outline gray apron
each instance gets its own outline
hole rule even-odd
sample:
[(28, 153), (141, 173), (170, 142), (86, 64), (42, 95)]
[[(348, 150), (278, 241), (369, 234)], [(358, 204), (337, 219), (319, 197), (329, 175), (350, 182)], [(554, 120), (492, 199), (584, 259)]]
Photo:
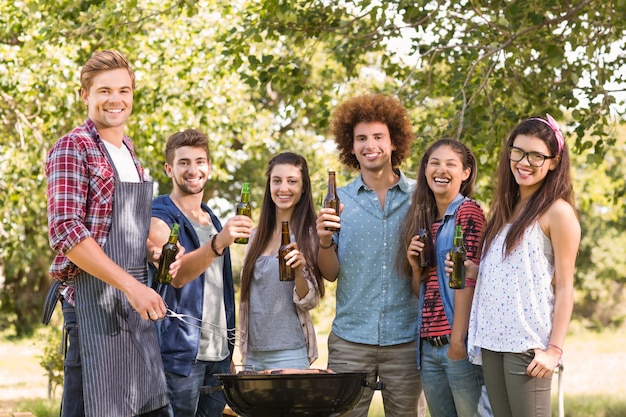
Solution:
[[(75, 281), (75, 296), (82, 360), (85, 412), (87, 417), (128, 417), (148, 412), (167, 405), (168, 401), (167, 387), (154, 322), (143, 319), (131, 306), (123, 292), (82, 271)], [(152, 182), (133, 183), (121, 181), (116, 177), (111, 229), (103, 250), (112, 260), (142, 283), (147, 283), (146, 245), (151, 215)]]

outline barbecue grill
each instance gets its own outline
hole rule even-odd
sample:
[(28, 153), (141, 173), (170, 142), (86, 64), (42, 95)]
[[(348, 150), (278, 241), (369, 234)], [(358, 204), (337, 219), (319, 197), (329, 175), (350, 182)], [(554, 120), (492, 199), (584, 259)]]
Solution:
[(223, 389), (227, 402), (231, 409), (241, 416), (246, 417), (337, 417), (346, 413), (356, 406), (366, 388), (379, 390), (384, 389), (384, 383), (379, 383), (373, 386), (366, 381), (366, 373), (349, 373), (291, 374), (217, 374), (216, 376), (222, 383), (221, 387), (212, 387), (208, 390)]

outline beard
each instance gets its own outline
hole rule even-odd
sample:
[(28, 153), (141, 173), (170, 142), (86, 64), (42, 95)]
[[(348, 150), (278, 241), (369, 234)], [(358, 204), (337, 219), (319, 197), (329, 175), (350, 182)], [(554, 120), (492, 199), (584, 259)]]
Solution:
[(177, 180), (174, 181), (178, 189), (187, 195), (193, 195), (201, 193), (203, 193), (207, 180), (207, 179), (202, 180), (199, 184), (191, 187), (189, 186), (184, 182), (180, 182)]

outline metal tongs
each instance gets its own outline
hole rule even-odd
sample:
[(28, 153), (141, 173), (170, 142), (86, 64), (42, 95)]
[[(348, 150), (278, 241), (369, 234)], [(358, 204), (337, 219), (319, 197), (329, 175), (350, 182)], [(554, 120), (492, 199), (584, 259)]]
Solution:
[[(209, 332), (220, 337), (227, 339), (229, 343), (235, 346), (239, 346), (237, 340), (241, 338), (244, 333), (244, 331), (233, 328), (232, 329), (226, 328), (204, 321), (203, 320), (187, 314), (177, 313), (169, 308), (168, 307), (166, 317), (177, 319), (181, 322), (193, 327), (200, 329), (201, 332)], [(233, 332), (234, 336), (229, 336), (229, 332)]]

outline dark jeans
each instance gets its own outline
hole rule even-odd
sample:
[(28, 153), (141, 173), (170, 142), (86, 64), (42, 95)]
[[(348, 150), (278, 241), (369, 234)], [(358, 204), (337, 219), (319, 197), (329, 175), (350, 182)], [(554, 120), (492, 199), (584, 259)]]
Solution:
[(66, 301), (62, 299), (62, 306), (64, 321), (64, 330), (66, 334), (65, 344), (64, 379), (63, 394), (61, 408), (61, 417), (85, 417), (84, 407), (82, 373), (80, 349), (78, 330), (75, 308)]
[(169, 409), (169, 405), (156, 410), (138, 415), (133, 417), (169, 417), (170, 415)]

